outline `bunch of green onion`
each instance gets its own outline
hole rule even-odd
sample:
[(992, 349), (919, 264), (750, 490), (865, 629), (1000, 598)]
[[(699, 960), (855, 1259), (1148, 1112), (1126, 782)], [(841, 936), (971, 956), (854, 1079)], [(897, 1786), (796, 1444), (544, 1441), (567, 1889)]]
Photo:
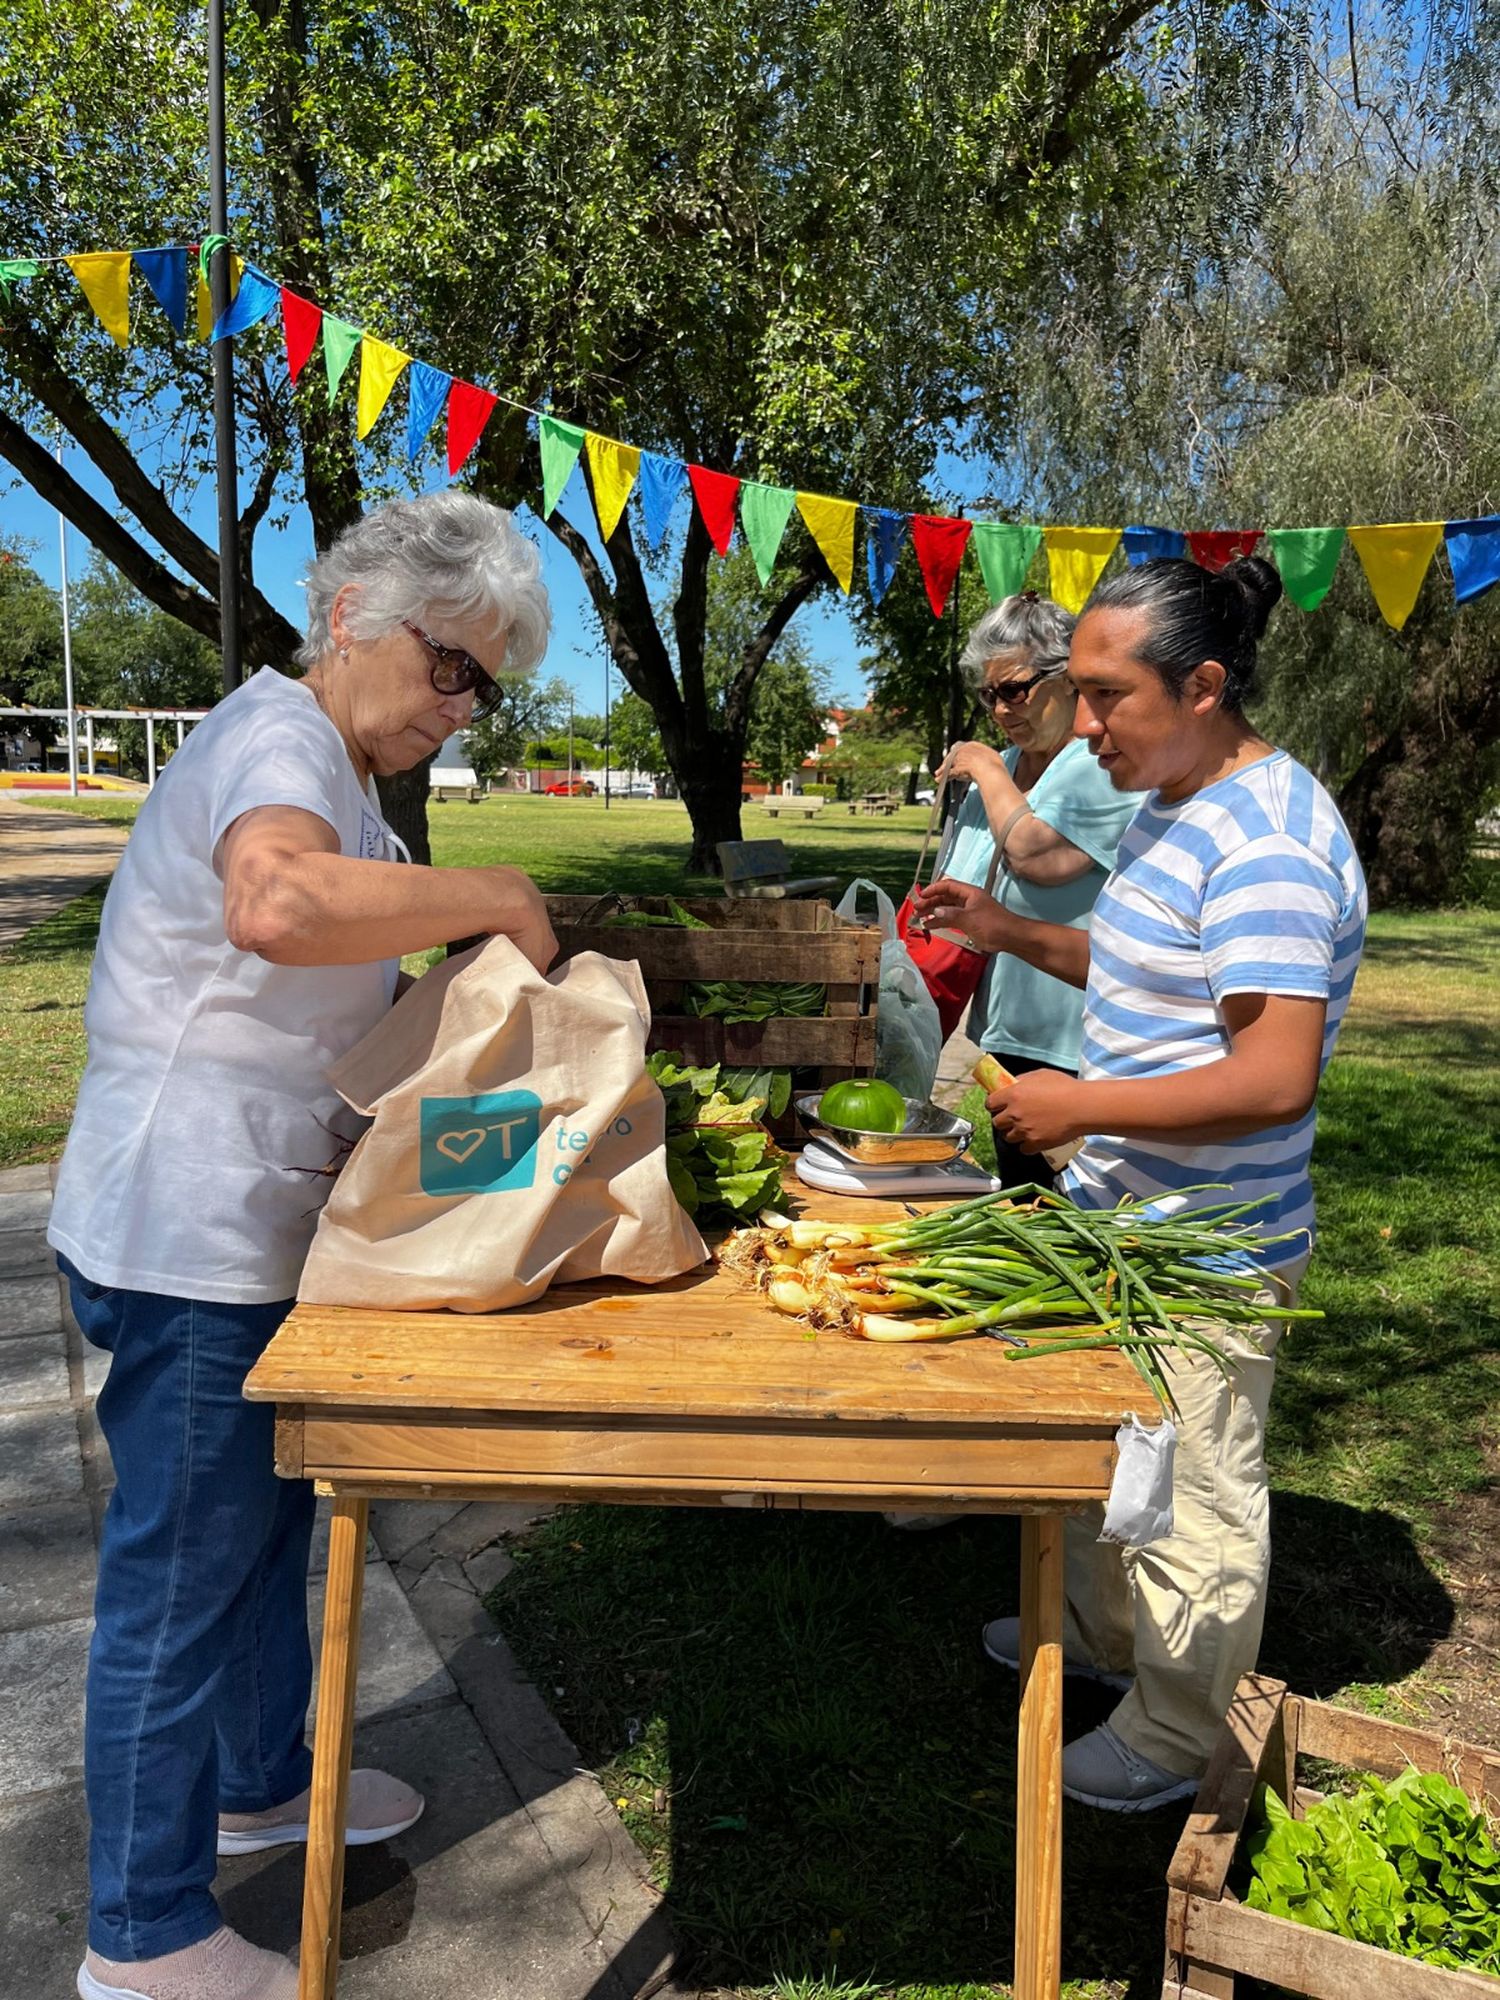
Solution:
[(987, 1334), (1008, 1342), (1010, 1359), (1106, 1346), (1126, 1352), (1164, 1406), (1175, 1408), (1169, 1380), (1174, 1357), (1202, 1355), (1227, 1374), (1231, 1366), (1209, 1326), (1319, 1319), (1320, 1313), (1269, 1304), (1250, 1253), (1282, 1238), (1260, 1237), (1245, 1219), (1261, 1202), (1207, 1206), (1160, 1215), (1130, 1200), (1111, 1210), (1084, 1210), (1040, 1186), (1026, 1186), (936, 1212), (879, 1225), (799, 1220), (739, 1231), (721, 1248), (719, 1260), (764, 1291), (775, 1308), (819, 1327), (874, 1341), (932, 1341)]

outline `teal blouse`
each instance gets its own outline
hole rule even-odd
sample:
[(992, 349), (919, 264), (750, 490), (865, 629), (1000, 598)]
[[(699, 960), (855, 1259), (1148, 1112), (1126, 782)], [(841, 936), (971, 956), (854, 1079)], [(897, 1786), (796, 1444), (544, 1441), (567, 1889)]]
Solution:
[[(1095, 863), (1083, 875), (1062, 885), (1038, 885), (1021, 880), (1002, 864), (993, 887), (1000, 906), (1028, 918), (1086, 930), (1096, 898), (1115, 863), (1116, 847), (1145, 794), (1117, 791), (1082, 739), (1074, 739), (1053, 759), (1026, 796), (1034, 814), (1088, 856)], [(1084, 993), (1004, 953), (990, 959), (971, 1009), (969, 1031), (985, 1050), (1001, 1057), (1012, 1054), (1074, 1072), (1079, 1062)], [(983, 885), (994, 851), (993, 838), (977, 783), (964, 798), (942, 870), (957, 880)], [(1002, 755), (1013, 776), (1021, 752), (1012, 745)]]

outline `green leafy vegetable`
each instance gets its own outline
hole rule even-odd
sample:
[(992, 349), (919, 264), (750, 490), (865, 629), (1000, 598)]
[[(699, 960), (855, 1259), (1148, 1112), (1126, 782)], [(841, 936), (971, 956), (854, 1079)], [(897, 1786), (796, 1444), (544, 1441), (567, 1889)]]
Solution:
[(1354, 1795), (1329, 1797), (1295, 1820), (1274, 1792), (1261, 1792), (1264, 1823), (1248, 1844), (1253, 1877), (1246, 1900), (1250, 1907), (1449, 1969), (1471, 1970), (1500, 1976), (1500, 1851), (1482, 1814), (1465, 1794), (1439, 1775), (1409, 1770), (1389, 1782), (1365, 1776)]
[(622, 928), (667, 927), (703, 930), (713, 929), (712, 925), (690, 913), (673, 899), (668, 898), (668, 913), (663, 915), (637, 910), (621, 911), (604, 919), (604, 926)]
[[(781, 1159), (760, 1120), (767, 1098), (724, 1088), (719, 1066), (692, 1067), (675, 1051), (650, 1055), (646, 1067), (666, 1100), (667, 1168), (674, 1195), (685, 1210), (700, 1222), (752, 1220), (780, 1195)], [(737, 1079), (755, 1079), (761, 1072), (731, 1072)], [(778, 1073), (766, 1071), (763, 1075), (772, 1080)]]
[(717, 1018), (728, 1022), (756, 1022), (778, 1017), (809, 1017), (822, 1015), (827, 1005), (826, 986), (814, 983), (726, 981), (718, 982), (693, 982), (684, 989), (684, 1013), (702, 1018)]
[(767, 1117), (782, 1117), (790, 1103), (792, 1084), (791, 1070), (759, 1068), (755, 1069), (722, 1069), (719, 1079), (719, 1090), (741, 1103), (752, 1097), (763, 1100)]

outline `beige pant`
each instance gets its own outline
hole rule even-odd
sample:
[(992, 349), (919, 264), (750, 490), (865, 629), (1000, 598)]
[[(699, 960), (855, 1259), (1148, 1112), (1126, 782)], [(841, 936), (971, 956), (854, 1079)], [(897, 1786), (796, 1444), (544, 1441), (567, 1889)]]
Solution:
[[(1201, 1773), (1240, 1676), (1255, 1666), (1262, 1631), (1270, 1553), (1264, 1437), (1281, 1325), (1275, 1321), (1231, 1327), (1218, 1323), (1206, 1327), (1236, 1365), (1229, 1380), (1207, 1358), (1173, 1359), (1172, 1388), (1178, 1405), (1173, 1534), (1144, 1548), (1127, 1550), (1097, 1541), (1104, 1513), (1098, 1506), (1066, 1521), (1065, 1651), (1115, 1672), (1135, 1672), (1135, 1683), (1110, 1718), (1112, 1728), (1138, 1753), (1183, 1777)], [(1282, 1268), (1263, 1295), (1266, 1303), (1293, 1304), (1307, 1259)]]

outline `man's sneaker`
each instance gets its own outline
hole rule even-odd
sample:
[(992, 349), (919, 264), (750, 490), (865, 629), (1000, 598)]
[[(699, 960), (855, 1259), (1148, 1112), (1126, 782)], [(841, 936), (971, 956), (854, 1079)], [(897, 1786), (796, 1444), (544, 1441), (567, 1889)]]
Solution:
[[(347, 1846), (367, 1845), (402, 1833), (419, 1819), (426, 1805), (422, 1795), (395, 1777), (373, 1769), (357, 1769), (350, 1773), (345, 1833)], [(283, 1805), (257, 1814), (223, 1814), (219, 1815), (217, 1851), (220, 1856), (245, 1854), (308, 1840), (309, 1789)]]
[(1077, 1802), (1103, 1810), (1124, 1813), (1144, 1813), (1197, 1793), (1200, 1780), (1166, 1770), (1133, 1750), (1106, 1723), (1064, 1747), (1062, 1762), (1062, 1788), (1065, 1796)]
[(115, 1962), (89, 1950), (77, 1976), (77, 1991), (82, 2000), (298, 2000), (298, 1970), (282, 1955), (257, 1947), (225, 1926), (202, 1942), (166, 1955), (136, 1962)]
[(925, 1513), (905, 1511), (885, 1511), (882, 1517), (885, 1525), (893, 1529), (910, 1532), (922, 1532), (945, 1528), (962, 1517), (955, 1513)]
[[(984, 1627), (983, 1640), (985, 1652), (996, 1663), (1019, 1673), (1020, 1665), (1020, 1620), (1016, 1617), (1006, 1617), (991, 1621)], [(1101, 1669), (1090, 1663), (1065, 1654), (1063, 1668), (1064, 1676), (1087, 1679), (1117, 1690), (1128, 1690), (1132, 1684), (1131, 1676)]]

